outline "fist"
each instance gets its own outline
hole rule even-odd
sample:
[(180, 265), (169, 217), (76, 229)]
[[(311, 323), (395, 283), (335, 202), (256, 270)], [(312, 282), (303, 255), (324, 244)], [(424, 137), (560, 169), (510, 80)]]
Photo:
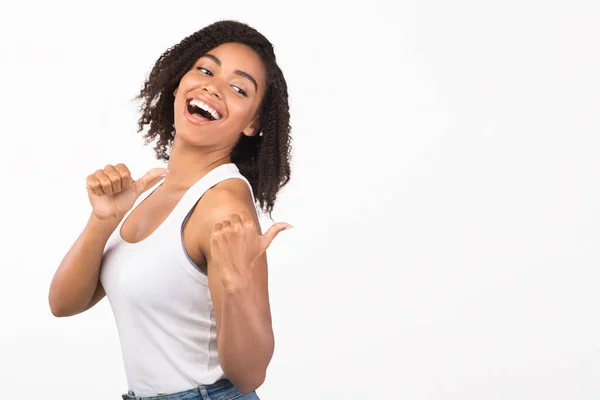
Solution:
[(211, 233), (210, 243), (211, 249), (211, 258), (214, 263), (225, 288), (238, 286), (247, 282), (251, 279), (251, 273), (256, 261), (267, 249), (277, 234), (286, 229), (291, 228), (289, 224), (282, 222), (274, 224), (264, 235), (260, 235), (260, 230), (252, 218), (245, 214), (232, 214), (228, 219), (215, 224)]
[(123, 163), (115, 165), (108, 165), (103, 169), (98, 170), (86, 178), (86, 187), (89, 199), (93, 209), (93, 213), (97, 218), (102, 219), (115, 218), (120, 219), (129, 211), (140, 194), (144, 192), (157, 183), (168, 171), (164, 168), (154, 168), (149, 171), (137, 181), (134, 181), (129, 170)]
[(116, 165), (108, 165), (103, 169), (99, 169), (87, 177), (86, 182), (86, 188), (88, 192), (99, 196), (116, 194), (129, 187), (129, 183), (133, 182), (129, 169), (124, 164), (120, 163)]

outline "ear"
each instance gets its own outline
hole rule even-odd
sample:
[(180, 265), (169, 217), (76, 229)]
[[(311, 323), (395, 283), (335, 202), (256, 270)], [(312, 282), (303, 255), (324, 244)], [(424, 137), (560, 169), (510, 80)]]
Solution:
[(250, 123), (242, 132), (245, 136), (253, 137), (259, 133), (261, 128), (261, 118), (259, 114), (257, 114)]
[(173, 93), (173, 95), (175, 98), (178, 90), (178, 87), (176, 87)]

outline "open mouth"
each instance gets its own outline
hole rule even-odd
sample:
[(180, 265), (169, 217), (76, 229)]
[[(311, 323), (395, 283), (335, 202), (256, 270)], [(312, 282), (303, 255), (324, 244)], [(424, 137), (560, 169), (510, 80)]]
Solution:
[(216, 121), (221, 119), (222, 117), (219, 112), (218, 112), (208, 105), (201, 101), (197, 99), (187, 99), (187, 110), (189, 114), (198, 118), (202, 120), (211, 121)]

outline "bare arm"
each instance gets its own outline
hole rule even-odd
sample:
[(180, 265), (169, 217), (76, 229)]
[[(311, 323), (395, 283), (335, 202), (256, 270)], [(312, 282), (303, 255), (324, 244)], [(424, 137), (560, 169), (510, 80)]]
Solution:
[(268, 293), (267, 259), (265, 253), (260, 257), (253, 269), (252, 278), (248, 284), (231, 290), (223, 286), (212, 255), (209, 240), (214, 224), (228, 218), (233, 212), (242, 212), (252, 216), (258, 234), (260, 234), (260, 226), (252, 201), (239, 201), (240, 198), (250, 199), (250, 195), (244, 183), (232, 179), (223, 183), (207, 192), (200, 202), (203, 203), (202, 222), (198, 231), (198, 239), (202, 252), (207, 257), (209, 286), (215, 312), (219, 361), (225, 374), (240, 391), (245, 393), (253, 391), (262, 384), (266, 376), (266, 370), (274, 351), (274, 342)]
[(83, 231), (63, 259), (52, 280), (49, 292), (49, 303), (52, 313), (57, 317), (66, 317), (75, 315), (85, 311), (100, 301), (105, 295), (104, 289), (99, 281), (99, 275), (103, 252), (106, 242), (118, 224), (120, 220), (99, 220), (92, 213)]
[(110, 236), (133, 205), (138, 196), (160, 180), (167, 170), (163, 168), (155, 168), (149, 171), (137, 181), (132, 181), (129, 169), (123, 164), (118, 164), (114, 166), (108, 165), (102, 170), (98, 170), (86, 178), (86, 187), (93, 211), (83, 231), (63, 259), (52, 280), (49, 292), (49, 304), (53, 315), (60, 317), (71, 316), (83, 312), (92, 307), (105, 296), (105, 292), (99, 280), (99, 275), (104, 249)]
[(254, 278), (248, 285), (234, 289), (226, 289), (219, 283), (214, 263), (209, 263), (209, 282), (212, 296), (215, 302), (215, 314), (217, 318), (218, 354), (220, 363), (226, 375), (242, 393), (248, 393), (260, 387), (266, 378), (266, 371), (274, 352), (274, 337), (267, 295), (267, 268), (266, 257), (263, 255), (255, 268)]

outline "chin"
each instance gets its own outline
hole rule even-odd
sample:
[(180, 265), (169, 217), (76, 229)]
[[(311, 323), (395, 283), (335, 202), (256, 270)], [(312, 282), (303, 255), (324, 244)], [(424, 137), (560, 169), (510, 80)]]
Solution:
[(181, 144), (185, 144), (186, 146), (199, 147), (205, 147), (209, 146), (222, 148), (225, 143), (221, 143), (225, 135), (216, 130), (208, 129), (205, 127), (183, 127), (176, 130), (175, 140)]

